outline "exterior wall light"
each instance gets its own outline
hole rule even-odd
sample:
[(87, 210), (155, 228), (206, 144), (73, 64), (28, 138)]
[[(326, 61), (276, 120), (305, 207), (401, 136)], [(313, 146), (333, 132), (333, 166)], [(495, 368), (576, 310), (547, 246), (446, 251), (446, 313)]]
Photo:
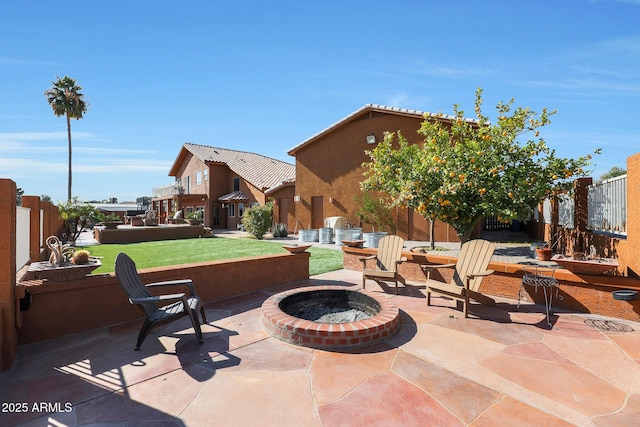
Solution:
[(300, 202), (301, 200), (301, 196), (297, 195), (295, 195), (293, 199), (295, 203), (296, 202)]
[(369, 144), (374, 144), (376, 143), (376, 139), (375, 134), (371, 133), (372, 134), (367, 135), (366, 140), (368, 145)]

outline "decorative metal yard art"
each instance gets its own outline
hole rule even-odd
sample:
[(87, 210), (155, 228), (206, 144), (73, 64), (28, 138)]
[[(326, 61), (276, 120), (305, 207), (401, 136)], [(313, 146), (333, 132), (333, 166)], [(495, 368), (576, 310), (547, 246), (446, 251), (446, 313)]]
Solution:
[(63, 244), (61, 240), (56, 236), (51, 236), (47, 238), (46, 243), (47, 246), (51, 252), (49, 259), (50, 263), (57, 266), (63, 266), (64, 263), (72, 257), (75, 251), (75, 247), (69, 244)]
[(53, 282), (61, 282), (81, 279), (102, 265), (100, 259), (90, 258), (88, 263), (84, 264), (74, 264), (71, 259), (76, 252), (76, 248), (69, 244), (63, 244), (61, 240), (55, 236), (50, 236), (45, 242), (51, 253), (49, 261), (35, 262), (31, 263), (22, 280), (39, 280), (46, 279)]

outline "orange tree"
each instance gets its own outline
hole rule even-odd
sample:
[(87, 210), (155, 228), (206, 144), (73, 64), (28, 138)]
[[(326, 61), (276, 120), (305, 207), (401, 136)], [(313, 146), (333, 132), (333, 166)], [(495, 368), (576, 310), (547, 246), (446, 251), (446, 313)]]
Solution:
[(454, 114), (452, 118), (427, 114), (418, 132), (424, 139), (424, 143), (419, 145), (408, 143), (401, 133), (386, 133), (383, 141), (372, 150), (366, 152), (372, 160), (364, 164), (364, 179), (360, 184), (362, 190), (378, 192), (388, 205), (415, 208), (425, 219), (438, 219), (452, 226), (462, 241), (468, 240), (477, 223), (483, 216), (496, 215), (502, 220), (527, 220), (530, 216), (533, 208), (546, 198), (570, 191), (576, 178), (585, 175), (585, 167), (591, 163), (591, 154), (574, 159), (558, 157), (541, 136), (539, 129), (550, 124), (550, 116), (556, 113), (545, 109), (539, 114), (526, 107), (512, 108), (513, 99), (507, 103), (500, 102), (496, 107), (498, 119), (494, 124), (482, 112), (482, 89), (476, 91), (475, 111), (476, 119), (467, 119), (457, 104), (453, 106)]

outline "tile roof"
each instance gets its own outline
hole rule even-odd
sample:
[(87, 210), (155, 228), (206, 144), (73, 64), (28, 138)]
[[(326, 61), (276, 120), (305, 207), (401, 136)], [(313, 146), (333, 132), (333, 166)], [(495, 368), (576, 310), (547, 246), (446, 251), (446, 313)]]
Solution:
[[(447, 121), (451, 121), (455, 119), (456, 116), (437, 113), (433, 113), (410, 109), (392, 107), (376, 104), (366, 104), (364, 106), (308, 138), (288, 151), (288, 155), (294, 155), (301, 148), (316, 140), (320, 136), (350, 121), (366, 112), (371, 111), (393, 114), (407, 116), (412, 116), (418, 118), (432, 117)], [(477, 120), (468, 118), (465, 121), (472, 123), (477, 123)]]
[(226, 164), (231, 170), (262, 191), (279, 185), (284, 181), (295, 179), (295, 165), (255, 153), (201, 145), (189, 143), (185, 143), (183, 147), (204, 163), (215, 163)]
[(218, 198), (218, 201), (228, 202), (229, 201), (241, 201), (250, 200), (248, 199), (250, 198), (240, 191), (234, 191), (234, 192), (223, 195)]

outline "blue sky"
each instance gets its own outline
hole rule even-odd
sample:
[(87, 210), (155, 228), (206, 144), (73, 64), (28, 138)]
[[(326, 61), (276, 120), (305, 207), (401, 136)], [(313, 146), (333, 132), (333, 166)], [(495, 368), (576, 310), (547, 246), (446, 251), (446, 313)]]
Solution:
[(168, 173), (183, 143), (187, 142), (255, 152), (294, 163), (287, 150), (368, 103), (451, 114), (455, 102), (472, 116), (475, 89), (484, 88), (484, 109), (492, 117), (496, 102), (515, 98), (515, 105), (559, 111), (542, 135), (561, 156), (579, 156), (601, 147), (604, 153), (596, 157), (592, 175), (596, 178), (614, 166), (626, 168), (626, 159), (640, 150), (640, 0), (442, 1), (258, 1), (226, 2), (209, 0), (63, 1), (4, 1), (0, 6), (0, 65), (3, 95), (0, 104), (0, 178), (12, 178), (28, 195), (49, 195), (55, 201), (66, 199), (67, 173), (66, 121), (54, 115), (43, 94), (57, 75), (74, 77), (82, 88), (90, 108), (82, 120), (72, 122), (74, 164), (73, 193), (84, 200), (114, 197), (126, 202), (151, 193), (152, 188), (173, 182)]

